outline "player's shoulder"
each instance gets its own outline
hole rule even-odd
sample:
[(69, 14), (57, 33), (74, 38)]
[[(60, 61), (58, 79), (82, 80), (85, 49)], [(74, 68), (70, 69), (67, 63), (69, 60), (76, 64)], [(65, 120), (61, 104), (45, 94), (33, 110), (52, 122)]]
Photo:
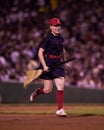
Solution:
[(59, 38), (63, 41), (64, 41), (64, 37), (60, 34), (59, 33)]
[(60, 37), (64, 39), (65, 38), (61, 35), (63, 34), (59, 34), (59, 38)]
[(47, 40), (51, 37), (50, 33), (48, 34), (42, 39)]
[[(55, 36), (51, 33), (49, 33), (46, 37), (45, 36), (43, 40), (47, 41), (54, 38)], [(64, 40), (64, 39), (62, 35), (60, 34), (57, 36), (59, 40), (60, 38), (63, 42)]]

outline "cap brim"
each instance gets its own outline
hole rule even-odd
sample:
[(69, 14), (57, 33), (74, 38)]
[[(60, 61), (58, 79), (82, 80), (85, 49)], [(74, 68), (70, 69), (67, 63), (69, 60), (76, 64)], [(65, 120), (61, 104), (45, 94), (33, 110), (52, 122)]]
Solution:
[(52, 24), (49, 26), (57, 26), (62, 24), (60, 23), (56, 23), (58, 24)]

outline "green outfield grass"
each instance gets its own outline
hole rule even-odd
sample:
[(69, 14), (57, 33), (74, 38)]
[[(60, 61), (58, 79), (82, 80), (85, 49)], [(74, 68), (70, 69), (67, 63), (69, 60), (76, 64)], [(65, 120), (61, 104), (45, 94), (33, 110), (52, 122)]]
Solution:
[(68, 113), (72, 115), (86, 115), (84, 116), (91, 115), (104, 115), (104, 107), (99, 107), (101, 106), (97, 107), (99, 106), (86, 106), (88, 107), (80, 106), (76, 106), (74, 109), (68, 110)]
[[(41, 114), (54, 114), (56, 110), (56, 104), (1, 104), (0, 107), (0, 114), (38, 114), (36, 115)], [(85, 116), (92, 116), (90, 115), (104, 116), (104, 104), (66, 104), (65, 107), (67, 113), (72, 116), (78, 116), (76, 115)], [(43, 107), (43, 110), (41, 110), (41, 107)]]

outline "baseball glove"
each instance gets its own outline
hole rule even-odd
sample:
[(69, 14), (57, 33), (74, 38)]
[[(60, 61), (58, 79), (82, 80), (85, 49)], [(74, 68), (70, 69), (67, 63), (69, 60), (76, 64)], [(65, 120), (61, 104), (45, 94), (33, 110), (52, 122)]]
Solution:
[(24, 88), (26, 89), (30, 83), (31, 83), (38, 78), (39, 78), (40, 75), (42, 75), (43, 71), (42, 69), (38, 69), (36, 70), (28, 70), (26, 73), (26, 79), (24, 83)]

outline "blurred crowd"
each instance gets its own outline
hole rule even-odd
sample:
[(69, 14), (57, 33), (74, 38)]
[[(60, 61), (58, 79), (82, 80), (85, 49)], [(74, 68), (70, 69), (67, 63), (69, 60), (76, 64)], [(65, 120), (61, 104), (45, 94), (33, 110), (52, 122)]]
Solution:
[(46, 29), (47, 29), (47, 22), (49, 18), (55, 17), (59, 17), (62, 22), (62, 32), (61, 32), (65, 39), (64, 43), (67, 54), (67, 59), (69, 58), (76, 57), (76, 60), (69, 63), (70, 65), (69, 70), (66, 70), (66, 80), (65, 85), (69, 87), (70, 86), (82, 87), (89, 88), (94, 88), (99, 89), (104, 88), (104, 1), (102, 0), (96, 1), (98, 0), (79, 0), (63, 0), (22, 0), (24, 1), (18, 0), (9, 0), (5, 2), (4, 0), (0, 0), (0, 81), (8, 81), (13, 82), (15, 81), (23, 83), (26, 77), (25, 73), (29, 64), (30, 69), (32, 65), (37, 67), (39, 63), (37, 56), (37, 49), (39, 44), (42, 39)]

